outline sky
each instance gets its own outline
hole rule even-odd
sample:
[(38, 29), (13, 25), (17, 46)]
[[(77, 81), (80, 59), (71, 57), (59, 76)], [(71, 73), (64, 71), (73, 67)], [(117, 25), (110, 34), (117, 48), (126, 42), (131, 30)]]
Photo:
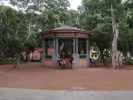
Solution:
[(82, 5), (81, 4), (81, 0), (69, 0), (70, 4), (71, 4), (70, 8), (73, 9), (77, 10), (78, 6)]
[[(70, 4), (71, 4), (70, 9), (72, 9), (77, 10), (78, 6), (82, 5), (81, 4), (81, 0), (69, 0)], [(9, 5), (7, 2), (10, 0), (0, 0), (0, 4), (3, 3), (7, 5)]]

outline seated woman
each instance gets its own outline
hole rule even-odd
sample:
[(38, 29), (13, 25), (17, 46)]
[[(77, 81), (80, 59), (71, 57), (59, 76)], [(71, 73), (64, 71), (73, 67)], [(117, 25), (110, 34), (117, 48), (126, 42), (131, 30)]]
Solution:
[(71, 53), (66, 54), (65, 52), (62, 52), (60, 56), (60, 59), (58, 61), (59, 66), (61, 66), (63, 68), (68, 67), (72, 68), (73, 57), (72, 57)]
[(57, 61), (60, 67), (61, 66), (65, 66), (66, 62), (65, 63), (66, 53), (64, 52), (62, 52), (58, 61)]

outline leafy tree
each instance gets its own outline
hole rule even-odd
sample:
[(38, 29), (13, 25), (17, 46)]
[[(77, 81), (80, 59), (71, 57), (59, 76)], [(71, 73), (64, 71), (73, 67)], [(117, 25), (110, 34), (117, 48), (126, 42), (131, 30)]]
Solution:
[(78, 11), (74, 10), (68, 10), (67, 13), (67, 20), (65, 22), (66, 25), (75, 26), (79, 26), (80, 22), (79, 24), (79, 19), (80, 13)]
[[(108, 48), (112, 48), (112, 58), (112, 62), (113, 68), (117, 68), (115, 67), (119, 64), (116, 62), (118, 62), (116, 57), (118, 49), (125, 53), (125, 52), (129, 51), (130, 48), (129, 45), (131, 46), (130, 42), (131, 40), (132, 35), (131, 30), (128, 25), (129, 25), (129, 23), (127, 23), (127, 19), (129, 20), (130, 18), (128, 17), (132, 11), (131, 9), (132, 7), (132, 0), (124, 1), (124, 2), (121, 0), (111, 0), (113, 1), (107, 0), (82, 0), (82, 4), (81, 8), (83, 9), (80, 9), (82, 13), (81, 14), (80, 21), (81, 27), (85, 28), (89, 32), (91, 33), (91, 42), (95, 42), (98, 47), (99, 47), (101, 51)], [(130, 19), (130, 22), (130, 27), (132, 22)], [(111, 41), (112, 43), (112, 47), (111, 46)], [(118, 45), (119, 42), (119, 47)], [(130, 40), (129, 38), (130, 36)], [(127, 17), (129, 18), (126, 18)]]
[(22, 46), (21, 40), (18, 33), (19, 29), (18, 31), (18, 21), (17, 12), (14, 10), (8, 7), (2, 6), (0, 6), (0, 12), (1, 16), (0, 21), (1, 19), (0, 24), (1, 27), (0, 32), (0, 50), (1, 48), (0, 53), (0, 57), (4, 58), (7, 57), (14, 57), (14, 55), (16, 55), (20, 50)]
[(37, 37), (37, 35), (35, 34), (31, 35), (30, 40), (31, 41), (25, 41), (27, 37), (28, 33), (28, 26), (27, 28), (28, 23), (28, 19), (26, 15), (27, 14), (21, 13), (23, 12), (18, 12), (15, 10), (8, 7), (2, 6), (0, 6), (0, 13), (2, 16), (0, 18), (0, 27), (1, 25), (0, 32), (0, 57), (4, 58), (9, 57), (17, 58), (16, 59), (17, 63), (20, 58), (20, 54), (25, 48), (34, 47), (38, 45), (36, 41)]
[(10, 56), (14, 57), (15, 55), (18, 59), (20, 56), (20, 52), (26, 48), (32, 48), (36, 47), (40, 45), (39, 36), (41, 31), (46, 30), (52, 27), (55, 27), (66, 21), (67, 17), (66, 18), (67, 7), (69, 6), (69, 2), (66, 0), (54, 0), (54, 4), (53, 1), (45, 0), (11, 0), (11, 4), (18, 7), (17, 11), (13, 9), (8, 7), (2, 6), (0, 6), (0, 14), (2, 15), (0, 19), (1, 32), (0, 35), (1, 35), (0, 40), (0, 44), (1, 48), (0, 52), (1, 56), (9, 57)]
[[(105, 56), (103, 52), (104, 52), (104, 49), (110, 49), (111, 47), (112, 36), (111, 32), (112, 34), (112, 29), (111, 22), (110, 13), (107, 12), (109, 11), (105, 11), (105, 7), (103, 6), (103, 2), (99, 0), (83, 0), (83, 4), (80, 10), (83, 10), (79, 12), (81, 12), (80, 21), (80, 23), (81, 27), (87, 30), (91, 34), (90, 39), (91, 45), (98, 46), (99, 49), (101, 53), (101, 61), (104, 62), (104, 56)], [(107, 54), (106, 56), (108, 56)]]
[(44, 19), (41, 19), (45, 21), (43, 21), (43, 25), (47, 28), (44, 29), (48, 29), (59, 26), (63, 24), (66, 24), (64, 23), (68, 20), (67, 15), (68, 17), (67, 12), (68, 8), (70, 5), (68, 1), (69, 0), (46, 0), (46, 3), (45, 8), (42, 14), (42, 18)]

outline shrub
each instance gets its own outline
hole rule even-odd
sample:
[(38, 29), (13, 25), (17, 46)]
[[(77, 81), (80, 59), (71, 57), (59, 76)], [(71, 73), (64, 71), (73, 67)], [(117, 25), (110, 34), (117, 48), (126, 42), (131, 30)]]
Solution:
[(10, 57), (9, 58), (1, 57), (0, 58), (0, 62), (1, 66), (3, 64), (13, 64), (15, 61), (15, 59)]
[(131, 57), (126, 59), (126, 64), (131, 65), (133, 65), (133, 58)]

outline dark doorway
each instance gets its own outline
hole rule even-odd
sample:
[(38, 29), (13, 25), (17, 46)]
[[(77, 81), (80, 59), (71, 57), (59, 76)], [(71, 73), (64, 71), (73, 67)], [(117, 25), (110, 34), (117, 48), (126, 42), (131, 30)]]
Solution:
[(59, 39), (59, 55), (62, 51), (66, 53), (71, 53), (72, 55), (73, 51), (73, 39)]

